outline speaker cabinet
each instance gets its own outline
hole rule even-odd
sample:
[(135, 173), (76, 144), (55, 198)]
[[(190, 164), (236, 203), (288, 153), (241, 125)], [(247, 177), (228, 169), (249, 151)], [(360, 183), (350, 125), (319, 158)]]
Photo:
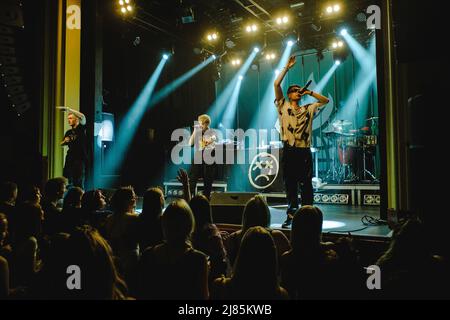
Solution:
[(242, 221), (242, 216), (244, 208), (246, 204), (250, 199), (259, 194), (255, 192), (225, 192), (221, 193), (217, 192), (211, 193), (211, 201), (210, 201), (212, 210), (213, 222), (218, 223), (235, 224), (240, 225)]

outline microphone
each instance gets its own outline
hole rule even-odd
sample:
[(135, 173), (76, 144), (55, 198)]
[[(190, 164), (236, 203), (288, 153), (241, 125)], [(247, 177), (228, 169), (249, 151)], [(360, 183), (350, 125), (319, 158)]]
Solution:
[(312, 82), (312, 80), (309, 80), (303, 88), (302, 88), (300, 93), (302, 94), (307, 90), (309, 86)]

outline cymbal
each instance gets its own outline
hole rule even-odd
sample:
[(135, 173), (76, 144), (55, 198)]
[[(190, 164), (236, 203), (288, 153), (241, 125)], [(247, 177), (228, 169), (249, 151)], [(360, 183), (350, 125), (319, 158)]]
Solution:
[(347, 120), (337, 120), (332, 123), (332, 126), (336, 127), (339, 126), (348, 126), (352, 125), (352, 122)]
[(371, 121), (379, 119), (379, 117), (373, 117), (366, 119), (367, 121)]
[(355, 136), (355, 134), (353, 133), (336, 133), (339, 135), (348, 137), (353, 136)]
[(353, 136), (356, 134), (352, 133), (347, 133), (336, 131), (324, 131), (322, 132), (326, 135), (333, 135), (333, 134), (341, 136)]

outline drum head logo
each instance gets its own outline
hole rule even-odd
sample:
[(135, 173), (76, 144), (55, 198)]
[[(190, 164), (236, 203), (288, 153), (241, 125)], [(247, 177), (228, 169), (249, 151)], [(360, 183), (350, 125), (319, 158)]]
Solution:
[(249, 167), (248, 176), (249, 181), (252, 186), (258, 189), (263, 189), (267, 188), (273, 184), (276, 179), (278, 175), (279, 169), (279, 162), (277, 158), (273, 155), (266, 152), (263, 152), (256, 155), (253, 159)]

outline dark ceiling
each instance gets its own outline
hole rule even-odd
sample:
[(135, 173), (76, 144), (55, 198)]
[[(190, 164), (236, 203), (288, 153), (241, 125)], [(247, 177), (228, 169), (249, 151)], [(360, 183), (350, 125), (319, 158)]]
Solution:
[[(255, 42), (269, 46), (279, 44), (286, 35), (295, 35), (300, 41), (302, 48), (306, 49), (323, 47), (329, 45), (330, 37), (334, 36), (338, 28), (344, 25), (348, 26), (355, 37), (367, 37), (368, 33), (364, 19), (366, 8), (375, 2), (371, 0), (326, 0), (318, 1), (306, 0), (300, 1), (288, 0), (135, 0), (136, 10), (133, 17), (126, 18), (127, 22), (134, 24), (145, 30), (156, 35), (162, 35), (169, 41), (181, 41), (192, 44), (193, 47), (199, 47), (219, 53), (232, 50), (237, 50)], [(342, 6), (341, 12), (335, 16), (324, 15), (324, 10), (327, 5), (338, 3)], [(205, 39), (206, 33), (210, 30), (218, 30), (220, 38), (215, 45), (208, 44)], [(286, 27), (279, 27), (276, 23), (276, 17), (281, 14), (287, 14), (291, 20)], [(245, 32), (245, 25), (251, 22), (259, 25), (259, 33), (251, 36)], [(183, 17), (191, 22), (183, 21)]]

